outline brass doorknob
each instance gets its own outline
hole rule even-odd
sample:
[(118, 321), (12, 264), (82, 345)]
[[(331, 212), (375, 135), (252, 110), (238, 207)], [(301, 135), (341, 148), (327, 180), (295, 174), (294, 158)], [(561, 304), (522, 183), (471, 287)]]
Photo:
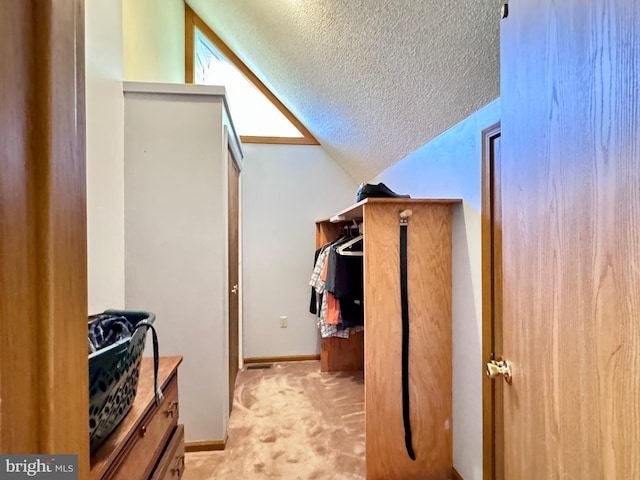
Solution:
[(499, 376), (503, 376), (508, 385), (512, 383), (512, 374), (510, 365), (508, 361), (500, 357), (498, 359), (492, 360), (486, 364), (486, 373), (489, 378), (494, 379), (498, 378)]

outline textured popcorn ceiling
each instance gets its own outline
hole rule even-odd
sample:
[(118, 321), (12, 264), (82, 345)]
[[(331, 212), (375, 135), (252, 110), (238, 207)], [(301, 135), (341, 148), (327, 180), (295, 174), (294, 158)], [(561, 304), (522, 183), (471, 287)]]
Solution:
[(499, 96), (499, 29), (501, 0), (187, 0), (187, 2), (254, 72), (309, 129), (333, 158), (358, 181), (368, 180)]

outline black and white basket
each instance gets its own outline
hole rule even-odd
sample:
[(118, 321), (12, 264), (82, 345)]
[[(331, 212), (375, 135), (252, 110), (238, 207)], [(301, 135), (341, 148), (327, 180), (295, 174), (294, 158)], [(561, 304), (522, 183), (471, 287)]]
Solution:
[(157, 385), (158, 359), (158, 346), (156, 333), (153, 324), (155, 317), (154, 313), (116, 310), (107, 310), (102, 314), (124, 317), (130, 322), (134, 329), (131, 336), (118, 341), (89, 355), (89, 389), (90, 403), (89, 407), (90, 427), (90, 450), (92, 454), (115, 429), (131, 408), (137, 391), (141, 359), (145, 344), (147, 329), (152, 329), (154, 353), (154, 383), (157, 401), (161, 401), (161, 394)]

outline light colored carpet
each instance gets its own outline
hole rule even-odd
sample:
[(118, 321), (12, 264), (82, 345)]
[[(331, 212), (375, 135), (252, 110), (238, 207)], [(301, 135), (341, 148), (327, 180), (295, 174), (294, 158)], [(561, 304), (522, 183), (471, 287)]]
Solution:
[(183, 480), (231, 479), (236, 480), (265, 479), (300, 480), (317, 480), (330, 479), (359, 480), (365, 478), (365, 449), (364, 390), (362, 373), (320, 373), (319, 361), (274, 363), (272, 369), (260, 370), (244, 370), (239, 373), (235, 391), (234, 406), (229, 423), (229, 434), (226, 451), (186, 454), (186, 467)]

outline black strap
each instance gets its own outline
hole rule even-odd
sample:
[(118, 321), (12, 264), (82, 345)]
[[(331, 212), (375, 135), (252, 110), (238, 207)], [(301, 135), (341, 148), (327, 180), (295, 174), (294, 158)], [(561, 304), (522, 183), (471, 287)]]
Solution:
[(159, 405), (163, 398), (163, 394), (158, 384), (159, 358), (159, 348), (157, 335), (155, 327), (150, 323), (145, 320), (138, 322), (134, 330), (134, 331), (141, 327), (145, 327), (152, 330), (152, 338), (154, 361), (154, 384), (155, 400), (157, 405)]
[(405, 442), (407, 451), (409, 456), (412, 460), (416, 459), (412, 444), (412, 438), (410, 418), (409, 373), (409, 321), (407, 275), (407, 231), (408, 223), (406, 218), (400, 218), (400, 276), (401, 298), (402, 322), (402, 390), (403, 412), (403, 418), (405, 433)]

